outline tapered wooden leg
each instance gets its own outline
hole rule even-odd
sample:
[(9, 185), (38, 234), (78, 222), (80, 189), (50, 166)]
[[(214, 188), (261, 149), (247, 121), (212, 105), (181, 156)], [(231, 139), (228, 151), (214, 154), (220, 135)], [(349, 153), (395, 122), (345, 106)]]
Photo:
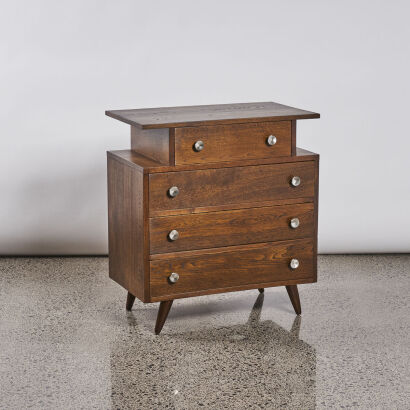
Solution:
[(169, 301), (164, 301), (160, 302), (160, 305), (157, 317), (155, 328), (155, 334), (158, 335), (161, 331), (166, 320), (171, 307), (173, 303), (173, 299)]
[(129, 292), (128, 291), (126, 305), (126, 309), (127, 311), (131, 311), (132, 308), (136, 297)]
[(301, 314), (301, 307), (299, 295), (297, 287), (297, 285), (289, 285), (285, 287), (287, 291), (292, 304), (296, 314), (299, 315)]
[(264, 292), (264, 288), (260, 288), (258, 289), (260, 293), (263, 293)]

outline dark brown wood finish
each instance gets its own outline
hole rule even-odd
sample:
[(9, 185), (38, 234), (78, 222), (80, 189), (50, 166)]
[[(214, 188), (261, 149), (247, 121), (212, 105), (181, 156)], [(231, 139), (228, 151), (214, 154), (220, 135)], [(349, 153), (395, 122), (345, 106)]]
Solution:
[(286, 288), (288, 294), (296, 314), (299, 315), (301, 314), (301, 307), (299, 295), (297, 285), (287, 285)]
[(209, 125), (229, 124), (268, 121), (277, 121), (303, 119), (320, 118), (319, 114), (272, 102), (258, 102), (254, 103), (229, 104), (173, 107), (167, 107), (143, 109), (114, 110), (106, 111), (106, 115), (131, 125), (142, 127), (143, 129)]
[(314, 161), (318, 159), (319, 155), (297, 147), (296, 156), (282, 157), (262, 158), (256, 159), (225, 162), (184, 165), (176, 165), (174, 166), (166, 165), (131, 150), (125, 150), (109, 151), (107, 154), (112, 157), (128, 166), (133, 166), (145, 174), (167, 173), (191, 170), (207, 169), (222, 168), (220, 169), (231, 168), (241, 166), (248, 166), (269, 164), (292, 163), (299, 162)]
[(226, 204), (213, 206), (209, 206), (186, 208), (180, 209), (158, 210), (159, 211), (151, 210), (149, 215), (153, 218), (158, 216), (162, 217), (178, 215), (185, 215), (201, 213), (215, 212), (231, 210), (242, 209), (248, 209), (266, 207), (285, 205), (314, 202), (314, 197), (298, 197), (300, 198), (283, 199), (279, 199), (268, 201), (253, 202), (245, 203), (231, 204)]
[[(291, 156), (291, 121), (281, 121), (277, 122), (272, 122), (239, 124), (212, 126), (175, 128), (175, 165), (183, 165), (199, 163), (221, 162), (263, 158), (270, 158), (280, 156)], [(276, 136), (277, 140), (276, 144), (271, 146), (267, 144), (267, 138), (271, 135)], [(200, 151), (194, 150), (194, 145), (196, 141), (202, 141), (205, 147)]]
[[(302, 313), (297, 284), (311, 283), (317, 281), (317, 244), (319, 155), (296, 148), (296, 119), (319, 118), (319, 114), (269, 102), (210, 106), (172, 107), (135, 110), (106, 111), (106, 114), (131, 125), (131, 150), (108, 152), (109, 264), (109, 276), (128, 290), (126, 309), (131, 310), (136, 297), (145, 302), (161, 302), (154, 332), (159, 335), (166, 320), (174, 299), (257, 288), (262, 294), (267, 287), (285, 286), (296, 313)], [(168, 189), (173, 186), (179, 187), (179, 194), (173, 199), (168, 194)], [(171, 230), (178, 230), (179, 237), (174, 242), (167, 237)], [(266, 143), (269, 135), (277, 136), (277, 143), (271, 147)], [(301, 177), (301, 184), (294, 188), (290, 182), (293, 176)], [(203, 141), (204, 149), (196, 152), (193, 147), (197, 140)], [(300, 223), (297, 228), (290, 228), (290, 219), (297, 217)], [(168, 279), (172, 272), (179, 273), (179, 278), (174, 284)], [(298, 259), (299, 265), (295, 270), (290, 267), (290, 259)]]
[(126, 309), (127, 311), (131, 311), (132, 308), (135, 301), (136, 297), (129, 292), (127, 294)]
[(170, 300), (166, 301), (162, 301), (159, 308), (155, 327), (155, 333), (156, 335), (160, 334), (161, 331), (166, 320), (170, 310), (173, 303), (173, 300)]
[[(296, 164), (292, 163), (241, 167), (225, 169), (211, 169), (170, 173), (152, 174), (149, 179), (150, 189), (149, 199), (150, 203), (150, 210), (154, 211), (189, 208), (203, 206), (213, 206), (226, 204), (253, 203), (278, 199), (289, 199), (301, 197), (309, 197), (314, 195), (315, 162), (301, 162)], [(168, 194), (169, 188), (175, 186), (179, 188), (179, 194), (171, 199)], [(300, 176), (302, 183), (296, 187), (291, 186), (290, 182), (293, 176)]]
[(291, 123), (291, 155), (293, 156), (297, 155), (296, 136), (296, 120), (292, 120)]
[[(314, 231), (314, 208), (313, 203), (298, 204), (277, 206), (202, 213), (154, 218), (150, 218), (150, 249), (152, 254), (170, 252), (234, 245), (311, 237)], [(180, 236), (175, 240), (170, 240), (168, 235), (171, 230), (176, 230)], [(301, 224), (296, 228), (290, 227), (290, 220), (297, 217)]]
[(125, 165), (108, 156), (108, 193), (109, 259), (109, 276), (142, 301), (149, 301), (149, 295), (146, 291), (149, 287), (149, 276), (144, 266), (144, 254), (150, 251), (147, 248), (148, 244), (144, 240), (144, 203), (143, 196), (148, 187), (144, 182), (144, 174), (133, 167)]
[(170, 154), (170, 148), (169, 129), (163, 129), (143, 130), (138, 127), (131, 127), (131, 150), (135, 151), (162, 164), (170, 165), (174, 165), (173, 152)]
[[(220, 248), (208, 250), (201, 254), (197, 251), (181, 252), (181, 256), (177, 254), (169, 254), (169, 259), (165, 257), (151, 261), (151, 294), (153, 298), (168, 300), (183, 296), (186, 293), (192, 293), (207, 290), (213, 294), (212, 290), (227, 287), (254, 284), (254, 288), (261, 288), (260, 284), (299, 279), (311, 279), (314, 275), (313, 239), (300, 239), (293, 241), (287, 241), (237, 247)], [(297, 257), (301, 265), (293, 271), (289, 266), (290, 260)], [(168, 279), (172, 272), (179, 273), (179, 280), (175, 283), (170, 283)]]
[[(202, 296), (214, 294), (234, 292), (257, 289), (260, 289), (255, 283), (251, 283), (244, 285), (234, 285), (216, 289), (206, 289), (198, 291), (191, 292), (187, 292), (182, 294), (176, 295), (172, 295), (173, 300), (178, 299), (192, 297)], [(312, 277), (303, 278), (289, 279), (277, 281), (262, 283), (258, 286), (264, 286), (264, 288), (283, 286), (291, 285), (310, 284), (316, 282)], [(151, 296), (150, 302), (157, 302), (162, 301), (166, 299), (166, 297), (161, 297)]]

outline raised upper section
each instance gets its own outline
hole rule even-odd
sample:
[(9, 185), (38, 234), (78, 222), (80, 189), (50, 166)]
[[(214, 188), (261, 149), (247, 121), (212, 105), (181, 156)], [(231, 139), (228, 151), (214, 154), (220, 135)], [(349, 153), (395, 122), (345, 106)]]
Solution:
[(106, 115), (142, 129), (167, 128), (195, 126), (230, 124), (256, 122), (320, 118), (320, 114), (295, 108), (272, 102), (260, 102), (258, 103), (248, 103), (194, 106), (178, 107), (171, 107), (106, 111)]

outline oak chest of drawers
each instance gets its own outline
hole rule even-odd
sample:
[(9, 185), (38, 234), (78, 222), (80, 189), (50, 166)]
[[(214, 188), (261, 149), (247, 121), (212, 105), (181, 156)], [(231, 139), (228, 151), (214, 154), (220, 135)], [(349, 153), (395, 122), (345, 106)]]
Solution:
[(296, 313), (301, 313), (297, 284), (316, 282), (317, 276), (318, 167), (319, 155), (296, 148), (296, 119), (319, 118), (319, 114), (274, 103), (260, 103), (107, 111), (107, 115), (131, 125), (131, 150), (108, 151), (109, 272), (110, 277), (128, 290), (126, 308), (130, 311), (136, 297), (145, 302), (161, 302), (154, 332), (160, 333), (174, 299), (232, 291), (280, 286), (285, 286)]

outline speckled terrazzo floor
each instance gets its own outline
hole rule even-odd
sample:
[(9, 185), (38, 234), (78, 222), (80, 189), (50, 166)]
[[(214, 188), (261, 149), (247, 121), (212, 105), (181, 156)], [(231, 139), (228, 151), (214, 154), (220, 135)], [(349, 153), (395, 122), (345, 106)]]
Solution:
[(262, 408), (319, 409), (342, 408), (385, 409), (410, 409), (410, 255), (376, 256), (320, 256), (319, 261), (319, 280), (317, 284), (299, 286), (303, 312), (301, 319), (295, 316), (284, 288), (267, 289), (263, 296), (255, 290), (176, 301), (160, 336), (154, 336), (153, 330), (158, 304), (144, 305), (137, 301), (131, 313), (124, 311), (126, 292), (107, 278), (107, 258), (0, 258), (0, 409), (245, 409)]

